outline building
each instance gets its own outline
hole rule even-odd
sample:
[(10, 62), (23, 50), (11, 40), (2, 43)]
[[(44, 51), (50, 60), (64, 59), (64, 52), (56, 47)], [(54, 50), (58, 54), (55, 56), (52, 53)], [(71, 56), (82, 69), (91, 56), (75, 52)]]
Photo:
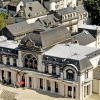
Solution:
[(96, 40), (96, 45), (95, 46), (96, 48), (100, 48), (100, 27), (95, 25), (81, 25), (78, 27), (78, 31), (79, 33), (83, 31), (84, 30), (88, 31)]
[(72, 7), (76, 6), (76, 1), (78, 0), (37, 0), (40, 1), (41, 4), (44, 5), (44, 6), (48, 11), (62, 9), (68, 7)]
[(84, 30), (82, 32), (77, 34), (73, 36), (72, 37), (72, 42), (71, 43), (73, 44), (77, 44), (85, 46), (94, 47), (95, 49), (96, 45), (96, 40), (88, 31)]
[(8, 5), (8, 13), (12, 16), (16, 14), (24, 5), (22, 1), (20, 0), (11, 0)]
[[(30, 23), (34, 23), (37, 19), (42, 17), (47, 16), (48, 12), (49, 13), (43, 6), (44, 5), (42, 5), (37, 1), (33, 1), (35, 2), (27, 2), (24, 7), (20, 10), (19, 9), (18, 13), (15, 14), (15, 22), (18, 22), (16, 23), (23, 21), (27, 21), (30, 25)], [(38, 8), (38, 9), (35, 8), (39, 7)]]

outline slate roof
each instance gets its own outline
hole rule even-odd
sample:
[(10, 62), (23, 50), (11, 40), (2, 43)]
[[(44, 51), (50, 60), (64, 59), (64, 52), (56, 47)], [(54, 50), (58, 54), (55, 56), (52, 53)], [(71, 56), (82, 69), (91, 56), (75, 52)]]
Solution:
[(80, 5), (75, 7), (75, 11), (78, 13), (82, 13), (87, 12), (87, 11), (84, 6), (85, 5)]
[[(42, 6), (44, 5), (42, 5), (37, 1), (33, 1), (35, 2), (27, 2), (25, 6), (19, 11), (17, 13), (15, 16), (19, 17), (17, 16), (28, 19), (37, 17), (45, 15), (49, 14), (48, 13), (48, 11)], [(38, 6), (38, 10), (37, 8)], [(22, 13), (23, 13), (23, 14), (22, 15)]]
[(8, 5), (17, 7), (21, 0), (11, 0)]
[(63, 42), (71, 38), (71, 36), (67, 29), (65, 28), (67, 27), (61, 26), (57, 26), (59, 27), (52, 28), (48, 28), (44, 31), (45, 30), (36, 30), (32, 33), (29, 34), (22, 39), (20, 43), (22, 44), (20, 45), (19, 46), (19, 47), (23, 45), (24, 48), (25, 46), (26, 42), (29, 38), (30, 39), (34, 42), (35, 42), (35, 45), (39, 47), (41, 46), (43, 50), (44, 49), (47, 48), (56, 44), (59, 43)]
[(72, 7), (69, 7), (65, 8), (57, 10), (55, 11), (59, 14), (57, 15), (61, 15), (59, 16), (70, 13), (75, 12), (74, 8)]
[(86, 45), (91, 43), (97, 40), (88, 32), (89, 31), (83, 30), (84, 31), (76, 35), (72, 36), (72, 43), (75, 43), (76, 39), (80, 45)]
[(41, 24), (42, 22), (42, 25), (46, 27), (49, 26), (49, 27), (55, 25), (59, 24), (57, 23), (58, 21), (58, 19), (52, 14), (45, 17), (41, 18), (38, 19), (38, 20)]
[(6, 28), (10, 31), (13, 36), (21, 35), (22, 34), (30, 32), (36, 29), (43, 29), (44, 28), (42, 24), (39, 24), (41, 23), (37, 21), (37, 22), (30, 24), (29, 24), (25, 21), (23, 22), (17, 23), (9, 25), (6, 26)]
[(29, 2), (33, 2), (33, 0), (23, 0), (24, 5), (25, 4)]
[(100, 80), (100, 66), (96, 67), (93, 71), (93, 78), (99, 80)]

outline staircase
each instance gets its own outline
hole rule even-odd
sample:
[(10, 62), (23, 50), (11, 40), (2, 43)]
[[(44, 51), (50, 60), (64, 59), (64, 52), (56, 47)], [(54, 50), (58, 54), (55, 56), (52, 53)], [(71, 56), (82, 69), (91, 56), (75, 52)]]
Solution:
[(0, 96), (0, 100), (4, 100), (2, 99), (7, 100), (15, 100), (15, 97), (16, 93), (5, 90), (3, 90)]

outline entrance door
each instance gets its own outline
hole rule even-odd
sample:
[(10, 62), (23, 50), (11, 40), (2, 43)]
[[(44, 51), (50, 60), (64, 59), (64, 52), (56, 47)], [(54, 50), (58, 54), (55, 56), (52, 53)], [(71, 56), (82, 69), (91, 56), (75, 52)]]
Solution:
[(58, 84), (59, 83), (55, 82), (55, 92), (59, 93), (58, 92)]
[(40, 78), (40, 89), (43, 89), (43, 79)]
[(29, 78), (29, 86), (31, 89), (32, 85), (32, 80), (30, 76)]
[(11, 84), (11, 72), (8, 72), (8, 83)]
[(50, 92), (51, 90), (51, 85), (49, 80), (47, 80), (47, 88)]
[(2, 81), (4, 78), (4, 70), (2, 70)]
[(70, 86), (68, 86), (68, 97), (72, 97), (72, 92), (71, 94), (72, 90), (72, 87)]

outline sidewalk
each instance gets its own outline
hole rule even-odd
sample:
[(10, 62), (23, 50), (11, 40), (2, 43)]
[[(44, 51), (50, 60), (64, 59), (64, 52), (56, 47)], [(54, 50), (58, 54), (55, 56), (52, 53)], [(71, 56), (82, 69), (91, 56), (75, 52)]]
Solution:
[[(43, 91), (38, 89), (34, 90), (36, 89), (33, 90), (29, 89), (24, 90), (21, 88), (19, 88), (15, 89), (13, 85), (11, 85), (5, 86), (0, 84), (0, 88), (3, 89), (14, 92), (15, 92), (19, 94), (16, 96), (18, 99), (19, 100), (74, 100), (76, 99), (65, 98), (57, 94), (48, 92), (49, 91)], [(93, 95), (89, 96), (89, 98), (83, 100), (100, 100), (100, 95), (96, 94), (91, 94)]]

